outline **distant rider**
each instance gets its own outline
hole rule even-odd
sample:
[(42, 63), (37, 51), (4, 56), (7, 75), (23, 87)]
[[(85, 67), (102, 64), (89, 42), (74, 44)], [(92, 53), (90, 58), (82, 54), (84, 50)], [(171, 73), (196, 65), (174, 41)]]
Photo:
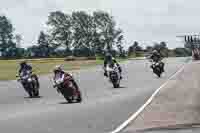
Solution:
[(105, 56), (104, 61), (104, 76), (108, 77), (108, 73), (106, 69), (107, 65), (112, 65), (116, 64), (118, 68), (120, 75), (120, 79), (122, 79), (122, 73), (121, 75), (122, 71), (121, 67), (114, 57), (111, 57), (113, 56), (109, 53), (108, 52)]
[[(163, 57), (162, 56), (157, 50), (153, 50), (152, 55), (151, 54), (150, 59), (152, 59), (154, 63), (161, 63), (161, 68), (164, 73), (164, 63), (162, 61)], [(151, 68), (153, 67), (152, 65)]]
[(37, 75), (33, 74), (32, 73), (32, 66), (27, 63), (26, 61), (22, 61), (21, 63), (20, 61), (20, 67), (19, 72), (18, 70), (19, 75), (23, 72), (31, 71), (29, 72), (31, 73), (34, 78), (35, 76), (37, 88), (39, 88), (40, 84), (39, 86), (39, 83)]
[(32, 66), (28, 64), (27, 63), (26, 61), (22, 61), (20, 64), (19, 74), (24, 71), (31, 71), (32, 73)]

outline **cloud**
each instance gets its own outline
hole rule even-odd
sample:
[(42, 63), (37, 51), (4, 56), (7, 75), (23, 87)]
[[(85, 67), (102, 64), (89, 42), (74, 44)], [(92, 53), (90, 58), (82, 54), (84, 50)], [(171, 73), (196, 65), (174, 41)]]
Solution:
[(57, 0), (7, 0), (1, 2), (0, 7), (0, 13), (6, 14), (12, 21), (16, 29), (16, 32), (22, 34), (24, 39), (24, 46), (30, 45), (36, 42), (39, 32), (44, 29), (44, 25), (47, 19), (48, 14), (52, 11), (59, 10), (69, 13), (75, 10), (84, 10), (88, 11), (99, 10), (103, 10), (107, 11), (112, 14), (115, 18), (118, 24), (124, 31), (125, 36), (128, 43), (137, 40), (149, 42), (153, 40), (165, 40), (169, 42), (171, 47), (174, 47), (176, 43), (176, 35), (188, 33), (198, 33), (200, 30), (199, 26), (200, 20), (199, 15), (200, 9), (199, 7), (200, 1), (196, 0), (184, 1), (186, 0), (120, 0)]
[(45, 22), (47, 21), (48, 14), (53, 11), (60, 10), (65, 12), (70, 13), (74, 10), (84, 10), (89, 11), (97, 9), (99, 4), (98, 5), (98, 0), (55, 0), (7, 0), (6, 1), (2, 1), (0, 5), (0, 14), (4, 14), (5, 15), (11, 20), (14, 25), (15, 29), (16, 32), (22, 34), (23, 38), (23, 46), (29, 46), (36, 43), (39, 32), (44, 29)]
[(176, 36), (187, 33), (199, 33), (200, 30), (199, 25), (200, 18), (199, 17), (200, 8), (199, 7), (200, 1), (196, 0), (187, 1), (183, 0), (164, 0), (166, 1), (158, 0), (125, 0), (121, 1), (109, 0), (103, 0), (102, 7), (106, 10), (112, 13), (117, 19), (120, 26), (124, 28), (126, 39), (130, 42), (137, 40), (149, 42), (152, 42), (152, 40), (156, 40), (161, 41), (162, 39), (170, 43), (170, 48), (178, 45), (184, 46), (177, 41)]

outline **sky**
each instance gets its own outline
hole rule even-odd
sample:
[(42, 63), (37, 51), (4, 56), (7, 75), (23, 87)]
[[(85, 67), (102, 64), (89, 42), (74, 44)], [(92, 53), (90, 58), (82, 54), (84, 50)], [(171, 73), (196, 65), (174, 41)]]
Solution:
[(166, 41), (169, 47), (171, 48), (183, 46), (181, 39), (176, 38), (177, 35), (190, 34), (198, 34), (200, 30), (200, 7), (199, 9), (200, 1), (198, 0), (5, 0), (7, 1), (1, 0), (0, 5), (0, 15), (6, 15), (12, 22), (15, 28), (15, 33), (21, 34), (23, 38), (23, 46), (26, 47), (36, 43), (40, 31), (46, 29), (45, 25), (49, 12), (53, 11), (60, 10), (66, 13), (70, 13), (75, 10), (82, 10), (90, 12), (97, 10), (101, 10), (109, 12), (115, 19), (119, 27), (124, 30), (125, 42), (127, 48), (130, 45), (135, 41), (139, 41), (143, 46), (151, 45), (155, 42)]

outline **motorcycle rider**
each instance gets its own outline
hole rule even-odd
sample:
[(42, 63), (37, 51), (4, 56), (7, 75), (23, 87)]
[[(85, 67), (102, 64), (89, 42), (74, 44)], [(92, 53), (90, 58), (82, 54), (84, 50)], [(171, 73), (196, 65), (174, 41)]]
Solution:
[(104, 61), (104, 76), (108, 77), (108, 73), (106, 69), (107, 65), (112, 65), (116, 64), (118, 68), (120, 75), (120, 79), (122, 79), (122, 73), (121, 75), (122, 71), (121, 67), (114, 57), (111, 57), (113, 56), (109, 53), (108, 52), (105, 56)]
[[(153, 50), (152, 55), (151, 54), (150, 59), (152, 59), (154, 63), (161, 63), (161, 68), (164, 73), (164, 63), (162, 62), (162, 58), (163, 59), (161, 54), (156, 50)], [(153, 66), (154, 65), (151, 65), (151, 69)]]
[(20, 65), (19, 74), (24, 71), (32, 71), (32, 66), (28, 64), (27, 63), (26, 61), (22, 61), (21, 63), (20, 61)]
[[(21, 63), (20, 61), (20, 67), (19, 72), (18, 70), (19, 75), (24, 71), (30, 71), (32, 74), (32, 66), (28, 64), (27, 63), (26, 61), (22, 61)], [(36, 84), (39, 89), (40, 84), (39, 86), (39, 83), (37, 75), (34, 74), (31, 76), (35, 77), (36, 80)], [(24, 87), (24, 84), (23, 85)]]
[[(77, 84), (71, 74), (66, 72), (63, 70), (61, 65), (57, 65), (59, 66), (55, 66), (54, 71), (53, 69), (54, 75), (54, 79), (53, 77), (54, 80), (58, 78), (63, 82), (64, 82), (67, 77), (67, 80), (69, 76), (71, 81), (75, 87), (76, 91), (79, 91), (79, 88)], [(58, 92), (60, 91), (58, 90), (57, 90)]]

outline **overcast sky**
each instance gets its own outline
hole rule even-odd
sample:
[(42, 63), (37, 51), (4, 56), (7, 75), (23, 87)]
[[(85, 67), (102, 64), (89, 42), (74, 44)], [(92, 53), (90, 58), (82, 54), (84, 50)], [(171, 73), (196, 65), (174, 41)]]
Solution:
[(136, 40), (140, 42), (144, 45), (149, 44), (156, 41), (164, 41), (168, 42), (169, 47), (183, 46), (182, 45), (179, 40), (176, 39), (176, 35), (181, 35), (187, 33), (199, 33), (200, 29), (200, 10), (199, 6), (200, 2), (199, 0), (5, 0), (1, 0), (0, 5), (0, 14), (4, 14), (11, 20), (14, 25), (16, 33), (22, 34), (23, 38), (23, 46), (27, 46), (36, 43), (37, 38), (40, 31), (41, 30), (45, 29), (45, 23), (47, 20), (48, 13), (52, 11), (60, 10), (67, 13), (70, 13), (74, 10), (84, 10), (88, 11), (99, 10), (103, 10), (107, 11), (112, 14), (115, 18), (119, 26), (123, 29), (127, 45)]

